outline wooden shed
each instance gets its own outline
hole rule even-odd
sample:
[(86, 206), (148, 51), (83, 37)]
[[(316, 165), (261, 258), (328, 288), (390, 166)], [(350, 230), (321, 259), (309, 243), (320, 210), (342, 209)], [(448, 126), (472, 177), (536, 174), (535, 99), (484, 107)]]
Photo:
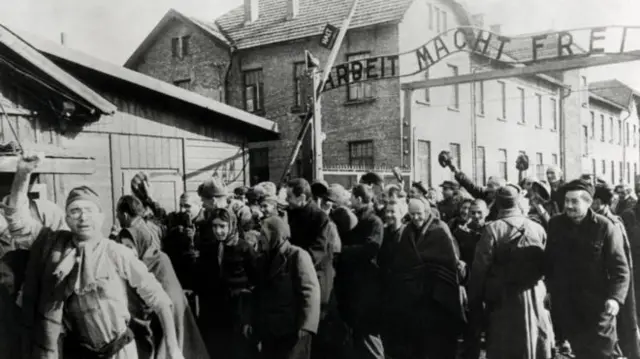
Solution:
[[(108, 214), (105, 233), (113, 222), (114, 204), (120, 196), (130, 192), (130, 178), (139, 171), (149, 172), (156, 198), (169, 210), (176, 209), (179, 195), (186, 190), (195, 190), (201, 181), (216, 172), (232, 187), (249, 182), (248, 160), (248, 142), (277, 139), (278, 131), (275, 123), (189, 91), (25, 33), (17, 34), (0, 25), (0, 145), (19, 141), (23, 147), (43, 150), (48, 156), (37, 176), (32, 191), (62, 205), (70, 189), (81, 184), (88, 185), (97, 191)], [(13, 177), (17, 156), (8, 148), (0, 149), (0, 195), (7, 194)]]

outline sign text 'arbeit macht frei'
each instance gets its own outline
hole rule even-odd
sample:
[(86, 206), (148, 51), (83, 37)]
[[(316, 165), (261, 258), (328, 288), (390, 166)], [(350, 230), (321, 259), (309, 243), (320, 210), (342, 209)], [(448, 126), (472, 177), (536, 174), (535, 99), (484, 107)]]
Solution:
[(612, 26), (610, 27), (596, 27), (515, 37), (507, 37), (484, 30), (471, 27), (460, 27), (449, 30), (433, 38), (418, 48), (398, 54), (364, 58), (340, 64), (333, 67), (325, 85), (323, 92), (354, 83), (371, 80), (412, 76), (424, 71), (450, 55), (460, 52), (474, 53), (497, 62), (514, 65), (529, 65), (533, 63), (605, 54), (621, 54), (632, 51), (640, 50), (640, 26)]

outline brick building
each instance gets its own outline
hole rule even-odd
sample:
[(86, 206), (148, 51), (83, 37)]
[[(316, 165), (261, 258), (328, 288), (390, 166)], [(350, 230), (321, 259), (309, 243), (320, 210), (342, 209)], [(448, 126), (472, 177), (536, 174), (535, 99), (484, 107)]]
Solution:
[[(582, 70), (413, 91), (410, 107), (406, 106), (401, 84), (427, 77), (435, 78), (496, 69), (498, 65), (479, 55), (463, 52), (447, 57), (426, 71), (410, 76), (357, 83), (325, 92), (322, 99), (324, 167), (357, 166), (365, 168), (401, 166), (410, 169), (411, 177), (434, 186), (452, 175), (439, 167), (435, 159), (439, 151), (447, 149), (455, 154), (462, 169), (483, 184), (490, 175), (500, 175), (516, 181), (515, 159), (520, 152), (528, 153), (531, 163), (528, 175), (541, 175), (548, 164), (561, 164), (570, 177), (585, 172), (583, 160), (582, 124), (588, 117), (588, 109), (582, 106), (586, 85), (581, 82), (586, 72)], [(347, 15), (351, 2), (344, 0), (245, 0), (244, 4), (212, 22), (185, 16), (174, 10), (169, 11), (124, 65), (129, 68), (192, 90), (278, 122), (282, 138), (278, 141), (251, 143), (250, 170), (255, 179), (279, 179), (301, 125), (300, 115), (305, 109), (304, 51), (309, 50), (324, 64), (330, 52), (319, 45), (319, 37), (326, 23), (338, 26)], [(456, 0), (370, 0), (360, 2), (337, 58), (338, 63), (363, 58), (402, 53), (419, 47), (441, 32), (460, 26), (474, 26), (500, 33), (499, 26), (483, 24), (481, 16), (472, 15)], [(530, 40), (504, 56), (520, 60), (532, 50)], [(398, 62), (399, 69), (417, 68), (416, 58), (406, 57)], [(558, 51), (551, 36), (540, 51)]]

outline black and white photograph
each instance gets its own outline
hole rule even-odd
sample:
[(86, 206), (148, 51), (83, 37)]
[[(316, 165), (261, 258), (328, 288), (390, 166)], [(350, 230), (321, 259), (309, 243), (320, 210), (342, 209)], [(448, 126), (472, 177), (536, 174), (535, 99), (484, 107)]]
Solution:
[(0, 359), (640, 359), (640, 127), (640, 0), (0, 0)]

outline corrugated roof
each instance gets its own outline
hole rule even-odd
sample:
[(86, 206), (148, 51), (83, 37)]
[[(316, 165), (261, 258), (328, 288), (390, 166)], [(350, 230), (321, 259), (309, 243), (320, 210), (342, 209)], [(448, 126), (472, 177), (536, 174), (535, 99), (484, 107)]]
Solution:
[(637, 96), (639, 95), (630, 87), (616, 79), (612, 79), (595, 82), (589, 84), (589, 91), (614, 103), (624, 107), (628, 107), (634, 95)]
[(186, 90), (168, 83), (134, 71), (93, 57), (86, 54), (38, 37), (28, 33), (19, 34), (40, 51), (47, 54), (76, 64), (126, 82), (137, 85), (148, 90), (183, 101), (189, 104), (200, 107), (242, 122), (260, 129), (274, 133), (278, 132), (277, 123), (203, 96), (191, 91)]
[[(245, 24), (244, 6), (240, 6), (223, 15), (214, 22), (233, 42), (238, 49), (243, 49), (313, 36), (321, 34), (327, 22), (338, 27), (347, 16), (352, 3), (350, 0), (299, 0), (299, 15), (292, 19), (287, 19), (287, 0), (258, 0), (259, 12), (258, 19), (252, 23)], [(384, 23), (400, 21), (414, 0), (360, 0), (349, 28), (360, 28)], [(457, 16), (464, 16), (463, 22), (468, 24), (467, 13), (461, 10), (461, 5), (454, 0), (446, 0), (451, 3)]]

